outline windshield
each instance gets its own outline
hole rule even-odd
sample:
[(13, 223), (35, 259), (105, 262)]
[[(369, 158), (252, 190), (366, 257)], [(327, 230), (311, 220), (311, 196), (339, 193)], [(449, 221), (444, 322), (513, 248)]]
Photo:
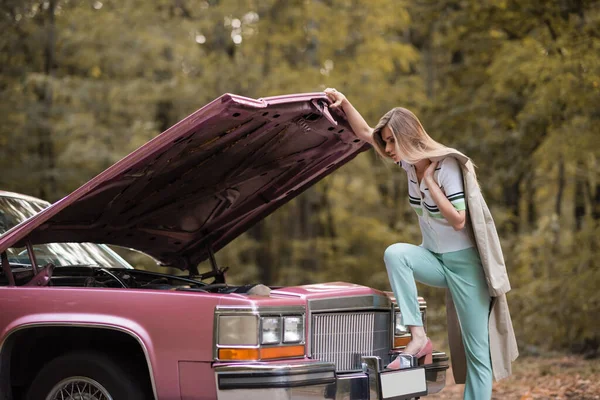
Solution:
[[(48, 263), (52, 263), (58, 266), (87, 265), (96, 265), (108, 268), (132, 268), (126, 261), (105, 245), (101, 245), (90, 243), (50, 243), (33, 245), (38, 266), (42, 266)], [(22, 198), (0, 196), (0, 235), (44, 209), (50, 204), (45, 202)], [(6, 251), (10, 264), (25, 264), (30, 265), (30, 258), (25, 248), (11, 248)]]

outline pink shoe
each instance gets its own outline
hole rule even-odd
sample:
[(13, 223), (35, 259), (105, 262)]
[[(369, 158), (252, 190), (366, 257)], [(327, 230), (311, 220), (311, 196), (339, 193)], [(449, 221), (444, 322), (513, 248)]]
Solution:
[[(425, 345), (415, 354), (412, 355), (418, 359), (418, 365), (431, 364), (432, 362), (432, 356), (433, 346), (431, 341), (428, 337)], [(400, 357), (395, 357), (397, 358), (385, 367), (388, 369), (396, 369), (394, 370), (400, 369), (401, 366), (400, 361)]]

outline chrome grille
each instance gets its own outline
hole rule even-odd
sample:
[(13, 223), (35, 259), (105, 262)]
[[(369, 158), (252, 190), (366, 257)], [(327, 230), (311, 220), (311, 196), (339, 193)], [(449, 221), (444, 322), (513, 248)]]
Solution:
[(327, 313), (312, 314), (312, 329), (311, 352), (313, 358), (324, 361), (335, 363), (337, 372), (347, 372), (361, 369), (361, 356), (370, 355), (385, 358), (389, 353), (391, 341), (391, 312), (366, 311), (364, 312)]

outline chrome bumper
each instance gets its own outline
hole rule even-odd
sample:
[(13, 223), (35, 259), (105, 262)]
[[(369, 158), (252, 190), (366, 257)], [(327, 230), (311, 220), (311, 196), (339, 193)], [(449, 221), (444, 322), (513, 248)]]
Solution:
[[(322, 399), (353, 399), (378, 400), (383, 399), (380, 386), (381, 360), (377, 357), (363, 357), (363, 372), (335, 374), (335, 364), (319, 361), (309, 362), (305, 361), (295, 362), (259, 363), (220, 365), (215, 367), (215, 371), (218, 399), (233, 400), (247, 400), (263, 398), (274, 399), (301, 399), (305, 400)], [(424, 366), (427, 386), (427, 394), (437, 393), (445, 387), (446, 373), (448, 366), (448, 357), (443, 353), (435, 352), (433, 364)], [(408, 397), (395, 397), (399, 400), (416, 396), (412, 395)]]

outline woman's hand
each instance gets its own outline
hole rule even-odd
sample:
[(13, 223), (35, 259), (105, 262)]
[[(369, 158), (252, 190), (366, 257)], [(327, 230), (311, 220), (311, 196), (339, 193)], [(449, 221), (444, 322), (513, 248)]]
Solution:
[(343, 103), (347, 100), (346, 99), (345, 95), (338, 91), (334, 88), (328, 88), (324, 91), (327, 96), (332, 102), (332, 103), (329, 108), (337, 108), (341, 107)]
[(373, 144), (372, 134), (373, 130), (367, 123), (361, 115), (347, 99), (345, 95), (333, 88), (327, 88), (324, 92), (332, 103), (328, 106), (332, 109), (339, 109), (344, 112), (345, 116), (351, 127), (353, 132), (355, 133), (358, 138), (371, 144)]
[(435, 169), (437, 168), (438, 163), (437, 161), (433, 161), (426, 169), (424, 173), (424, 179), (428, 180), (429, 181), (433, 181)]
[(464, 228), (466, 219), (466, 213), (464, 210), (458, 211), (455, 208), (446, 196), (434, 178), (434, 173), (439, 163), (437, 162), (432, 162), (426, 169), (424, 173), (423, 178), (429, 190), (430, 195), (444, 217), (452, 226), (457, 231), (458, 231)]

